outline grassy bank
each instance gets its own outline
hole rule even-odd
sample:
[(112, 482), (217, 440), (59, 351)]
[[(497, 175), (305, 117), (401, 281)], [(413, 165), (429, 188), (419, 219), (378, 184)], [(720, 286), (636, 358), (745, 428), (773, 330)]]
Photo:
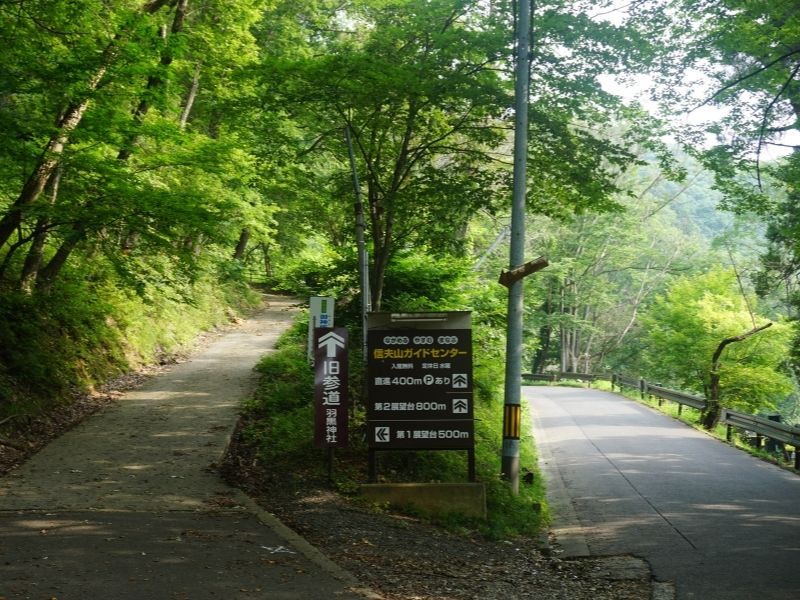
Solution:
[(12, 424), (10, 417), (18, 415), (39, 415), (71, 401), (77, 394), (87, 391), (111, 378), (145, 364), (161, 361), (188, 346), (200, 332), (230, 321), (233, 316), (258, 303), (258, 296), (240, 284), (200, 280), (179, 290), (154, 286), (143, 294), (126, 293), (115, 285), (81, 281), (63, 285), (47, 295), (10, 291), (0, 294), (0, 419)]

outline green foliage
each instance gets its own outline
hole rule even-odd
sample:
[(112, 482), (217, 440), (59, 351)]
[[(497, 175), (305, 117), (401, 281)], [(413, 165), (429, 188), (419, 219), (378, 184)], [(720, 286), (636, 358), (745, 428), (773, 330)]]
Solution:
[(648, 153), (646, 166), (631, 169), (617, 179), (617, 185), (624, 191), (616, 196), (620, 210), (609, 212), (589, 211), (583, 214), (559, 220), (534, 215), (528, 218), (530, 256), (547, 256), (550, 266), (527, 280), (526, 317), (526, 369), (536, 371), (551, 367), (561, 371), (607, 372), (613, 369), (630, 369), (636, 354), (637, 316), (678, 272), (701, 268), (703, 263), (714, 260), (708, 256), (709, 241), (684, 217), (687, 206), (699, 211), (704, 207), (703, 220), (713, 224), (715, 216), (710, 184), (702, 180), (703, 171), (695, 164), (689, 162), (687, 182), (671, 181), (653, 156)]
[(357, 264), (354, 257), (347, 256), (333, 248), (323, 239), (316, 237), (308, 240), (306, 245), (300, 249), (294, 248), (287, 252), (278, 252), (272, 257), (274, 264), (269, 282), (274, 289), (302, 296), (317, 295), (331, 295), (338, 298), (350, 296), (350, 291), (358, 285)]
[(50, 402), (57, 402), (68, 394), (71, 386), (86, 386), (104, 376), (120, 372), (125, 363), (121, 343), (121, 335), (107, 321), (107, 307), (94, 302), (76, 301), (74, 295), (69, 293), (49, 297), (42, 302), (20, 293), (0, 295), (0, 373), (5, 384), (0, 401), (0, 414), (20, 412), (38, 412), (38, 407)]
[(244, 432), (244, 438), (258, 445), (260, 458), (269, 464), (279, 463), (285, 465), (300, 464), (304, 470), (309, 467), (309, 458), (318, 454), (313, 447), (314, 424), (313, 403), (314, 384), (313, 375), (306, 358), (305, 329), (302, 322), (297, 322), (294, 327), (280, 338), (276, 351), (264, 357), (256, 367), (260, 375), (260, 382), (254, 397), (245, 404), (245, 412), (252, 417), (252, 422)]
[(143, 296), (128, 293), (104, 279), (88, 283), (82, 279), (83, 272), (70, 270), (61, 285), (48, 294), (0, 293), (0, 416), (18, 413), (35, 414), (52, 410), (54, 406), (71, 400), (74, 393), (88, 390), (123, 372), (152, 361), (165, 360), (188, 347), (200, 331), (227, 323), (236, 311), (243, 311), (257, 303), (258, 298), (233, 282), (221, 285), (206, 278), (180, 290), (151, 287)]
[[(757, 214), (767, 222), (769, 246), (763, 253), (761, 272), (756, 276), (758, 291), (764, 296), (776, 295), (781, 288), (792, 288), (800, 267), (797, 188), (800, 181), (796, 136), (800, 127), (800, 88), (798, 84), (799, 62), (795, 44), (800, 26), (795, 3), (740, 0), (655, 0), (632, 5), (633, 13), (651, 24), (651, 34), (661, 49), (654, 64), (654, 75), (659, 85), (659, 94), (667, 108), (678, 115), (707, 105), (719, 110), (710, 111), (711, 116), (681, 128), (677, 135), (716, 177), (716, 187), (723, 193), (723, 206), (739, 214)], [(798, 298), (790, 291), (779, 296), (784, 312), (796, 312)], [(687, 82), (686, 73), (692, 73), (692, 82)]]
[[(293, 127), (279, 127), (281, 147), (298, 149), (291, 171), (305, 183), (280, 187), (293, 204), (302, 197), (302, 222), (326, 233), (334, 246), (340, 247), (350, 202), (347, 153), (342, 137), (342, 127), (350, 125), (369, 223), (367, 234), (371, 245), (373, 305), (380, 309), (387, 270), (408, 251), (426, 247), (430, 253), (460, 255), (465, 249), (464, 231), (475, 212), (498, 210), (510, 186), (508, 147), (512, 103), (512, 3), (463, 2), (394, 0), (351, 4), (345, 8), (315, 1), (300, 9), (298, 20), (287, 18), (289, 10), (282, 2), (264, 35), (287, 31), (300, 47), (291, 54), (266, 50), (264, 102), (276, 111), (291, 105)], [(585, 6), (555, 1), (537, 5), (537, 45), (533, 54), (531, 128), (529, 205), (532, 211), (562, 217), (579, 211), (616, 209), (616, 175), (638, 161), (631, 149), (636, 144), (657, 148), (651, 122), (601, 90), (598, 76), (645, 60), (647, 43), (632, 26), (617, 26), (591, 19)], [(618, 136), (608, 135), (615, 121), (623, 118), (634, 123)], [(278, 216), (297, 225), (297, 210)]]
[(443, 257), (438, 258), (418, 252), (404, 252), (388, 267), (384, 292), (384, 309), (391, 311), (459, 310), (464, 308), (467, 298), (465, 287), (469, 281), (464, 259)]
[[(679, 279), (670, 286), (668, 292), (657, 299), (642, 319), (647, 342), (646, 357), (648, 377), (682, 389), (704, 393), (709, 383), (712, 356), (723, 339), (741, 335), (754, 327), (747, 303), (755, 307), (755, 298), (742, 298), (733, 271), (718, 268), (701, 275)], [(724, 405), (754, 412), (768, 408), (772, 409), (789, 394), (793, 387), (783, 370), (793, 329), (785, 323), (775, 323), (772, 328), (727, 346), (721, 361), (721, 393)], [(756, 322), (763, 320), (756, 315)]]

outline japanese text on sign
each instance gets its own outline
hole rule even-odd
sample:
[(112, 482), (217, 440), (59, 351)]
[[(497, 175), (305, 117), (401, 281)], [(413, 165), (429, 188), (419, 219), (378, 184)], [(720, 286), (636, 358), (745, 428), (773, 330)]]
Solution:
[(347, 375), (348, 371), (347, 354), (347, 331), (343, 328), (331, 329), (318, 327), (315, 331), (315, 402), (316, 408), (315, 445), (319, 447), (333, 447), (346, 446), (348, 439), (347, 416)]
[(405, 448), (448, 449), (471, 448), (473, 444), (472, 333), (469, 327), (469, 316), (462, 313), (440, 313), (426, 322), (424, 313), (407, 327), (393, 325), (391, 318), (378, 314), (374, 315), (368, 337), (368, 390), (367, 419), (374, 431), (368, 437), (371, 447), (379, 449), (401, 449)]

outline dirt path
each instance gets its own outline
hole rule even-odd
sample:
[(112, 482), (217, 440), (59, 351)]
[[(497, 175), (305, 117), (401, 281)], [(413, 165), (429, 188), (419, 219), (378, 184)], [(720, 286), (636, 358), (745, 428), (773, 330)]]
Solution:
[(269, 308), (219, 338), (189, 360), (156, 377), (53, 442), (18, 469), (0, 480), (0, 598), (116, 599), (233, 598), (266, 595), (271, 598), (359, 598), (344, 590), (356, 582), (236, 490), (226, 485), (210, 467), (221, 459), (238, 417), (238, 406), (257, 382), (253, 367), (293, 320), (292, 300), (269, 296)]

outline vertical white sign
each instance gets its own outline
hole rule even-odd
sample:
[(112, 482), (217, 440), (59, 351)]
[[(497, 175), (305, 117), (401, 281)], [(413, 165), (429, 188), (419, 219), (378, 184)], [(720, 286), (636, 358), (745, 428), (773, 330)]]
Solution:
[(334, 328), (334, 310), (335, 298), (331, 297), (327, 297), (311, 296), (309, 303), (309, 313), (308, 342), (307, 349), (309, 362), (313, 364), (314, 360), (314, 355), (313, 340), (315, 328)]

